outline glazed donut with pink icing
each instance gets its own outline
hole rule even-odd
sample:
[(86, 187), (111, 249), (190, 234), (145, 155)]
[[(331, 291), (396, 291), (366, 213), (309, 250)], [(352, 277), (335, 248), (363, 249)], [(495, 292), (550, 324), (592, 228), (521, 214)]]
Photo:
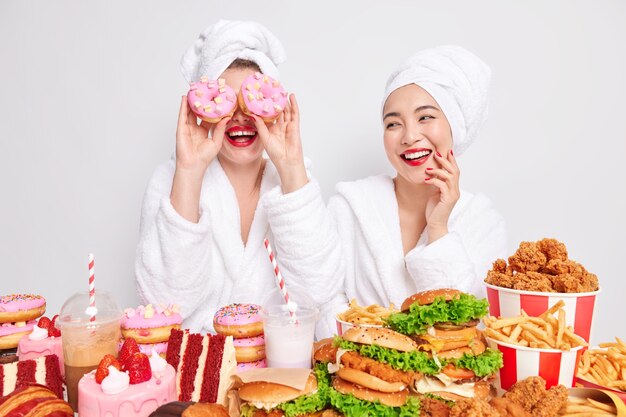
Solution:
[(264, 335), (254, 337), (234, 339), (233, 341), (236, 353), (236, 359), (238, 363), (251, 362), (258, 361), (265, 358), (265, 344)]
[(240, 338), (247, 338), (257, 336), (263, 334), (263, 325), (260, 313), (261, 307), (255, 304), (244, 304), (234, 303), (221, 308), (216, 312), (213, 320), (213, 324), (216, 332), (228, 336), (233, 336), (235, 339)]
[(225, 79), (221, 78), (217, 80), (210, 80), (206, 77), (202, 77), (200, 81), (191, 83), (190, 90), (187, 95), (188, 103), (192, 111), (201, 119), (211, 123), (218, 123), (223, 117), (231, 116), (234, 112), (237, 104), (236, 93), (231, 87), (226, 84)]
[(244, 372), (252, 369), (263, 368), (267, 368), (266, 358), (265, 360), (265, 358), (258, 361), (252, 362), (238, 363), (237, 366), (237, 372)]
[(243, 112), (249, 115), (261, 117), (266, 123), (276, 120), (286, 107), (288, 100), (288, 93), (278, 81), (266, 75), (257, 72), (247, 77), (243, 82), (238, 97), (238, 102), (240, 107)]
[(41, 316), (45, 313), (46, 305), (46, 301), (42, 296), (29, 294), (13, 294), (11, 295), (0, 296), (0, 323), (26, 322), (37, 318)]
[(154, 307), (151, 303), (145, 306), (141, 305), (135, 309), (131, 308), (125, 309), (120, 324), (123, 338), (134, 338), (140, 344), (152, 344), (166, 342), (169, 338), (172, 329), (180, 329), (182, 322), (182, 317), (179, 313), (178, 306), (172, 305), (167, 307), (161, 306)]
[(32, 320), (28, 322), (4, 323), (0, 324), (0, 350), (5, 349), (13, 349), (17, 347), (21, 338), (29, 334), (33, 331), (33, 327), (37, 324), (37, 320)]

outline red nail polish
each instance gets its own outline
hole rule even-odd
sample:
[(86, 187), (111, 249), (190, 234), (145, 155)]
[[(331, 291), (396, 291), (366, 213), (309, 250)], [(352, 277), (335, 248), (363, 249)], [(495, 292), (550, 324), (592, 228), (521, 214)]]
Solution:
[(442, 157), (442, 155), (438, 152), (436, 152), (437, 156)]
[(454, 156), (453, 151), (451, 148), (450, 153), (450, 154)]
[(425, 180), (426, 181), (430, 180), (432, 178), (426, 177)]
[(432, 168), (426, 168), (427, 171), (434, 169)]

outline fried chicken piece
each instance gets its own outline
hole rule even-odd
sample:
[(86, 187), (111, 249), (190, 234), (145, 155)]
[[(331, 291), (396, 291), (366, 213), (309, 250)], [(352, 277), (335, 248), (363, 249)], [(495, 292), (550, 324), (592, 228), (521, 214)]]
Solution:
[(490, 405), (499, 412), (501, 417), (532, 417), (522, 406), (510, 400), (503, 398), (495, 398), (491, 400)]
[(567, 389), (561, 385), (554, 386), (548, 390), (545, 389), (546, 381), (542, 378), (538, 376), (536, 377), (530, 377), (516, 383), (511, 388), (503, 397), (518, 404), (534, 417), (553, 417), (557, 416), (559, 410), (567, 403), (568, 395)]
[(523, 273), (527, 271), (539, 271), (547, 262), (546, 256), (539, 248), (536, 242), (521, 242), (520, 246), (514, 254), (508, 258), (509, 265), (514, 271)]
[(492, 271), (488, 271), (487, 276), (485, 280), (486, 283), (500, 287), (511, 288), (513, 287), (516, 278), (512, 275), (491, 270)]
[(420, 412), (420, 417), (450, 417), (451, 407), (444, 402), (433, 398), (424, 397), (420, 399), (421, 403)]
[(557, 260), (566, 261), (568, 258), (568, 254), (566, 246), (561, 242), (555, 239), (549, 238), (545, 238), (537, 242), (537, 247), (546, 257), (548, 261), (553, 260)]
[(401, 382), (407, 385), (412, 385), (414, 381), (419, 380), (423, 376), (420, 372), (414, 371), (409, 371), (405, 372), (391, 368), (391, 366), (363, 356), (350, 350), (341, 356), (341, 363), (346, 367), (363, 371), (388, 382)]
[(505, 260), (503, 259), (497, 259), (493, 264), (492, 269), (494, 272), (503, 273), (503, 274), (507, 273), (507, 264)]
[(581, 284), (581, 292), (588, 292), (595, 291), (599, 289), (599, 283), (598, 279), (596, 275), (591, 273), (588, 273), (578, 278)]
[(529, 272), (515, 274), (512, 288), (518, 290), (545, 292), (554, 292), (552, 280), (551, 280), (549, 275), (538, 273), (539, 272), (527, 271)]
[(500, 413), (495, 409), (489, 405), (489, 403), (484, 400), (473, 398), (457, 400), (450, 412), (450, 417), (501, 417)]
[(552, 277), (553, 286), (556, 291), (562, 293), (572, 293), (583, 292), (582, 287), (580, 280), (571, 274), (566, 273), (558, 275)]

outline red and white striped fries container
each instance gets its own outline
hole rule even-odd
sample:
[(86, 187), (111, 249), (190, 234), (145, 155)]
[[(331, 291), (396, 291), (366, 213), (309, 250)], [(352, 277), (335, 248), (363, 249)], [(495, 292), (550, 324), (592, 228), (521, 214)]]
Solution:
[(593, 314), (597, 296), (601, 290), (584, 293), (564, 293), (538, 292), (518, 290), (500, 287), (485, 283), (489, 305), (489, 312), (491, 316), (502, 317), (514, 317), (520, 315), (522, 309), (530, 316), (538, 316), (562, 299), (565, 304), (563, 308), (566, 314), (566, 326), (574, 326), (574, 333), (582, 337), (585, 341), (589, 342), (592, 326)]
[(583, 346), (578, 346), (568, 351), (563, 351), (555, 349), (549, 349), (531, 348), (507, 343), (486, 337), (490, 348), (502, 351), (504, 365), (498, 372), (497, 384), (504, 390), (508, 390), (516, 382), (531, 376), (541, 376), (546, 382), (546, 388), (561, 384), (568, 388), (574, 387), (577, 369)]
[(345, 321), (341, 320), (338, 318), (336, 318), (337, 336), (341, 336), (349, 329), (355, 327), (378, 328), (380, 328), (384, 326), (373, 324), (358, 324)]

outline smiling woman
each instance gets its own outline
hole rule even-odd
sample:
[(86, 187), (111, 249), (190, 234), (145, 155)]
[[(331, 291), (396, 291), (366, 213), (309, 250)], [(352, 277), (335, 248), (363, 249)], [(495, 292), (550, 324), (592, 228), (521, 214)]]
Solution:
[(329, 206), (339, 230), (341, 244), (346, 262), (345, 295), (361, 304), (400, 304), (406, 294), (443, 287), (455, 288), (465, 292), (483, 295), (484, 291), (481, 280), (492, 261), (506, 252), (506, 234), (503, 220), (485, 196), (461, 191), (459, 185), (460, 170), (455, 156), (461, 154), (473, 140), (486, 115), (490, 70), (479, 58), (460, 47), (448, 46), (421, 51), (407, 60), (389, 77), (382, 109), (385, 153), (397, 174), (393, 178), (383, 175), (337, 185), (337, 194), (330, 199)]
[[(145, 303), (160, 304), (179, 303), (184, 326), (194, 331), (213, 331), (212, 314), (222, 306), (234, 303), (262, 303), (275, 286), (273, 269), (263, 245), (266, 236), (271, 239), (281, 262), (281, 270), (288, 285), (297, 286), (300, 280), (320, 281), (319, 277), (336, 275), (340, 249), (316, 181), (308, 177), (301, 146), (298, 103), (292, 93), (285, 108), (271, 107), (279, 114), (272, 123), (266, 116), (256, 116), (238, 106), (222, 113), (221, 120), (198, 120), (192, 108), (210, 111), (215, 103), (223, 104), (219, 96), (212, 104), (200, 102), (207, 94), (197, 89), (204, 84), (225, 94), (239, 92), (249, 79), (259, 79), (258, 86), (278, 77), (277, 65), (285, 60), (282, 45), (265, 27), (253, 22), (220, 21), (203, 32), (181, 61), (182, 73), (191, 85), (190, 97), (182, 96), (176, 134), (176, 156), (158, 167), (149, 183), (143, 202), (140, 238), (136, 256), (136, 275), (139, 294)], [(319, 303), (326, 302), (327, 291), (315, 291)], [(329, 259), (327, 270), (319, 266), (319, 258)], [(331, 294), (341, 289), (331, 286)], [(270, 159), (263, 159), (264, 150)]]

